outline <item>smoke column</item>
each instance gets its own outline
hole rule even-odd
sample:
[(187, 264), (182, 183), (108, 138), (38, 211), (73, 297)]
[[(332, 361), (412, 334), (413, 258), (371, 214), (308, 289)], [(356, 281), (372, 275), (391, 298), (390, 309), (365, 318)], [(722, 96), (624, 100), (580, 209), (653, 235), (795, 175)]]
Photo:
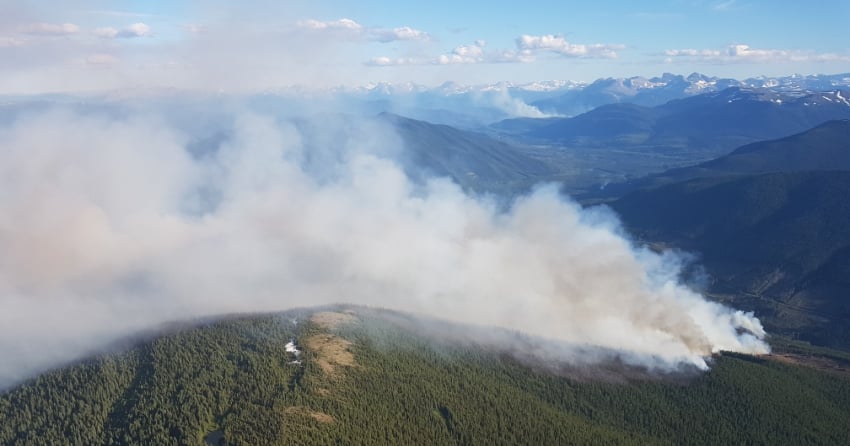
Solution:
[(468, 195), (448, 179), (434, 178), (423, 184), (411, 182), (391, 153), (404, 150), (392, 130), (367, 119), (343, 137), (305, 143), (307, 136), (289, 122), (234, 107), (228, 138), (217, 149), (197, 154), (187, 149), (194, 135), (167, 120), (165, 111), (131, 113), (120, 118), (104, 113), (80, 113), (59, 109), (30, 114), (0, 129), (0, 351), (0, 387), (9, 386), (33, 374), (89, 353), (117, 339), (168, 321), (226, 313), (282, 310), (297, 306), (350, 303), (414, 312), (457, 322), (505, 328), (548, 339), (623, 351), (653, 367), (675, 367), (684, 363), (706, 368), (705, 356), (722, 349), (752, 353), (767, 352), (762, 326), (754, 316), (711, 302), (677, 282), (680, 266), (675, 257), (637, 249), (623, 235), (614, 216), (600, 210), (585, 211), (545, 185), (505, 209), (487, 198)]

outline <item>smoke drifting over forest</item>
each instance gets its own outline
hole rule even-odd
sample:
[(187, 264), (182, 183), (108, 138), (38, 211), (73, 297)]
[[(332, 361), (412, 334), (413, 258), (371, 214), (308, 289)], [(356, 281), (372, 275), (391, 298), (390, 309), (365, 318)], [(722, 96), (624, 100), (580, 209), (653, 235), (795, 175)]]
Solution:
[(623, 235), (615, 218), (603, 210), (584, 210), (545, 185), (506, 208), (487, 198), (467, 194), (447, 178), (434, 178), (422, 184), (412, 182), (396, 159), (405, 149), (387, 124), (367, 119), (324, 131), (325, 119), (313, 122), (309, 134), (291, 121), (236, 107), (222, 113), (230, 124), (225, 139), (198, 150), (196, 129), (173, 123), (164, 111), (152, 110), (116, 114), (56, 108), (23, 115), (0, 128), (0, 356), (0, 388), (100, 348), (115, 340), (168, 321), (235, 312), (271, 311), (333, 303), (352, 303), (412, 312), (463, 323), (501, 327), (553, 340), (621, 350), (651, 367), (674, 368), (683, 363), (706, 367), (705, 356), (720, 350), (766, 352), (761, 323), (751, 315), (709, 301), (677, 281), (682, 263), (675, 257), (637, 248)]

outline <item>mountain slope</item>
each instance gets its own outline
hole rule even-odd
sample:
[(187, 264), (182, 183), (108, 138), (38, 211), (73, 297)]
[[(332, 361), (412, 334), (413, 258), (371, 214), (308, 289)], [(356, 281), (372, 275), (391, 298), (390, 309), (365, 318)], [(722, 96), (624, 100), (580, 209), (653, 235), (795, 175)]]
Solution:
[(657, 147), (661, 150), (682, 149), (686, 148), (706, 154), (722, 155), (739, 146), (761, 140), (778, 138), (804, 131), (829, 120), (850, 119), (850, 92), (838, 90), (795, 96), (776, 93), (770, 91), (730, 88), (725, 90), (671, 101), (657, 107), (646, 107), (633, 104), (615, 104), (603, 106), (573, 118), (547, 120), (545, 125), (530, 125), (527, 120), (518, 122), (508, 121), (494, 125), (495, 129), (508, 128), (515, 136), (523, 124), (528, 130), (520, 136), (533, 140), (560, 144), (593, 147)]
[(482, 134), (457, 129), (453, 127), (425, 122), (385, 113), (378, 117), (391, 125), (405, 143), (405, 152), (401, 155), (411, 175), (421, 178), (423, 173), (427, 175), (449, 176), (463, 186), (479, 191), (483, 190), (505, 192), (529, 187), (535, 183), (553, 177), (557, 172), (549, 164), (526, 155), (517, 147)]
[(47, 374), (0, 396), (0, 444), (217, 444), (240, 445), (308, 444), (726, 444), (744, 442), (751, 444), (844, 444), (850, 441), (850, 378), (768, 360), (737, 355), (720, 355), (710, 372), (673, 381), (651, 376), (619, 382), (578, 380), (552, 373), (554, 368), (520, 362), (500, 351), (422, 337), (409, 330), (409, 317), (359, 308), (343, 312), (305, 311), (234, 318), (181, 330), (143, 343), (130, 351), (104, 356)]
[(839, 170), (850, 171), (850, 120), (834, 120), (788, 137), (745, 145), (724, 156), (692, 166), (673, 169), (626, 182), (608, 185), (605, 190), (592, 192), (588, 195), (615, 197), (631, 191), (695, 178), (747, 174), (756, 174), (776, 172), (792, 172), (818, 170)]
[(760, 315), (766, 315), (773, 328), (820, 344), (850, 348), (850, 331), (845, 327), (850, 318), (850, 283), (844, 274), (850, 270), (850, 191), (850, 171), (776, 173), (752, 176), (702, 178), (634, 192), (612, 203), (612, 207), (620, 214), (628, 228), (641, 239), (667, 244), (698, 253), (701, 261), (714, 278), (712, 292), (737, 295), (735, 306), (758, 310)]
[(688, 174), (692, 177), (712, 175), (723, 175), (745, 173), (787, 172), (811, 170), (850, 170), (850, 120), (834, 120), (797, 134), (781, 139), (754, 143), (739, 148), (727, 155), (695, 166), (693, 173)]

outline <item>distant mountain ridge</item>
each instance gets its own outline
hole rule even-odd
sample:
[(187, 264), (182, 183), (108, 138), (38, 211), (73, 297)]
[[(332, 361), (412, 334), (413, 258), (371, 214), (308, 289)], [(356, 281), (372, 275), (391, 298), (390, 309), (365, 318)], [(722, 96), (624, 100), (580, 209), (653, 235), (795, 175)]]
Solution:
[(557, 97), (542, 99), (531, 103), (545, 113), (576, 115), (606, 104), (619, 103), (632, 103), (645, 106), (657, 106), (674, 99), (678, 99), (701, 94), (720, 91), (733, 87), (765, 90), (777, 93), (798, 94), (850, 88), (850, 74), (770, 77), (759, 77), (740, 80), (708, 76), (698, 73), (693, 73), (687, 76), (666, 73), (659, 77), (648, 78), (640, 77), (598, 79), (585, 87), (572, 89)]
[[(786, 94), (801, 94), (841, 89), (850, 89), (850, 73), (837, 74), (798, 75), (771, 77), (762, 76), (743, 79), (716, 77), (694, 72), (689, 75), (667, 73), (654, 77), (637, 76), (618, 78), (601, 78), (591, 82), (567, 80), (544, 80), (532, 82), (499, 82), (480, 84), (464, 84), (456, 82), (448, 82), (432, 87), (410, 82), (397, 83), (387, 82), (377, 82), (355, 87), (338, 87), (326, 90), (315, 91), (301, 87), (292, 87), (270, 90), (266, 94), (289, 96), (301, 96), (305, 94), (329, 94), (356, 99), (379, 102), (384, 101), (402, 100), (409, 105), (414, 104), (433, 109), (450, 109), (446, 104), (461, 104), (496, 107), (507, 107), (510, 100), (518, 100), (526, 103), (542, 113), (536, 117), (560, 115), (574, 116), (607, 104), (630, 103), (650, 107), (660, 105), (669, 101), (722, 90), (732, 87), (763, 90)], [(446, 123), (435, 116), (416, 114), (417, 118)], [(411, 115), (410, 110), (398, 109), (397, 113)], [(513, 116), (524, 116), (515, 110)], [(504, 112), (511, 113), (508, 108)]]
[[(405, 97), (439, 102), (438, 98), (484, 97), (490, 94), (502, 94), (527, 102), (545, 114), (573, 116), (606, 104), (621, 103), (632, 103), (649, 107), (663, 104), (669, 101), (706, 93), (720, 91), (732, 87), (763, 90), (786, 94), (800, 94), (841, 89), (850, 89), (850, 73), (826, 75), (798, 75), (771, 77), (762, 76), (739, 79), (710, 76), (696, 72), (686, 76), (669, 73), (654, 77), (637, 76), (618, 78), (601, 78), (591, 82), (564, 80), (549, 80), (530, 82), (499, 82), (483, 84), (463, 84), (455, 82), (447, 82), (435, 87), (431, 87), (409, 82), (399, 83), (383, 82), (373, 83), (358, 87), (339, 87), (329, 91), (333, 93), (372, 100), (382, 100)], [(274, 91), (275, 94), (303, 93), (304, 88), (287, 88)]]
[[(530, 82), (510, 82), (506, 81), (480, 84), (466, 84), (455, 82), (448, 82), (432, 87), (412, 82), (376, 82), (354, 87), (342, 86), (324, 90), (329, 93), (367, 96), (378, 98), (426, 93), (447, 96), (474, 94), (490, 91), (507, 91), (518, 97), (534, 100), (535, 96), (548, 95), (552, 101), (540, 99), (539, 105), (569, 101), (575, 98), (561, 98), (562, 95), (583, 92), (588, 97), (596, 95), (619, 102), (634, 102), (640, 105), (659, 105), (672, 99), (735, 87), (763, 89), (786, 93), (822, 91), (850, 87), (850, 73), (805, 75), (798, 74), (773, 77), (762, 76), (740, 79), (716, 77), (694, 72), (686, 76), (672, 73), (664, 73), (660, 76), (646, 78), (641, 76), (600, 78), (590, 82), (570, 80), (542, 80)], [(315, 90), (299, 86), (294, 86), (266, 91), (271, 94), (301, 94)], [(610, 102), (586, 103), (588, 107), (593, 108)], [(656, 91), (657, 97), (649, 92)]]
[(575, 141), (585, 137), (601, 137), (609, 139), (637, 136), (644, 136), (646, 143), (662, 140), (666, 137), (696, 137), (707, 139), (719, 132), (723, 135), (747, 137), (761, 139), (772, 134), (783, 133), (788, 134), (788, 127), (802, 131), (828, 120), (850, 118), (850, 89), (795, 95), (778, 93), (767, 90), (755, 90), (732, 87), (724, 90), (670, 101), (658, 106), (648, 107), (630, 103), (606, 105), (572, 118), (545, 120), (544, 125), (530, 130), (526, 135), (544, 140)]
[(703, 159), (722, 155), (742, 145), (762, 140), (779, 138), (803, 131), (830, 120), (850, 119), (850, 89), (801, 94), (789, 94), (732, 87), (724, 90), (670, 101), (662, 105), (650, 107), (627, 103), (605, 105), (572, 118), (548, 119), (519, 119), (503, 121), (490, 127), (519, 140), (564, 146), (651, 150), (657, 153), (669, 153), (678, 150), (694, 151), (702, 154)]
[(697, 178), (750, 174), (759, 174), (777, 172), (822, 171), (850, 171), (850, 119), (828, 121), (808, 130), (783, 138), (757, 142), (743, 146), (724, 156), (692, 166), (674, 169), (627, 182), (607, 185), (605, 190), (589, 194), (610, 197), (621, 195), (633, 190)]

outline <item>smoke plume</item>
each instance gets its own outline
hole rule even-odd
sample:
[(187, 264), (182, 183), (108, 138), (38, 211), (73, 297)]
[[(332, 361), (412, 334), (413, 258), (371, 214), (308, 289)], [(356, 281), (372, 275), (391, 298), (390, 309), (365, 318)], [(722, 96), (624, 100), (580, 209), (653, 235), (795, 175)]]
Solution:
[(706, 368), (705, 357), (716, 351), (765, 352), (764, 331), (756, 317), (709, 301), (678, 282), (680, 264), (675, 257), (638, 249), (623, 234), (615, 217), (601, 209), (584, 210), (546, 185), (506, 207), (486, 197), (468, 195), (446, 177), (415, 184), (394, 159), (404, 149), (390, 127), (370, 120), (309, 135), (290, 121), (236, 107), (228, 112), (228, 135), (204, 150), (191, 150), (199, 135), (167, 118), (164, 110), (127, 112), (118, 117), (105, 112), (77, 113), (65, 108), (34, 112), (0, 128), (0, 358), (0, 388), (95, 350), (121, 337), (170, 321), (234, 312), (274, 311), (295, 307), (336, 303), (353, 303), (422, 314), (461, 323), (501, 327), (552, 340), (624, 351), (653, 367), (674, 367), (684, 363)]

